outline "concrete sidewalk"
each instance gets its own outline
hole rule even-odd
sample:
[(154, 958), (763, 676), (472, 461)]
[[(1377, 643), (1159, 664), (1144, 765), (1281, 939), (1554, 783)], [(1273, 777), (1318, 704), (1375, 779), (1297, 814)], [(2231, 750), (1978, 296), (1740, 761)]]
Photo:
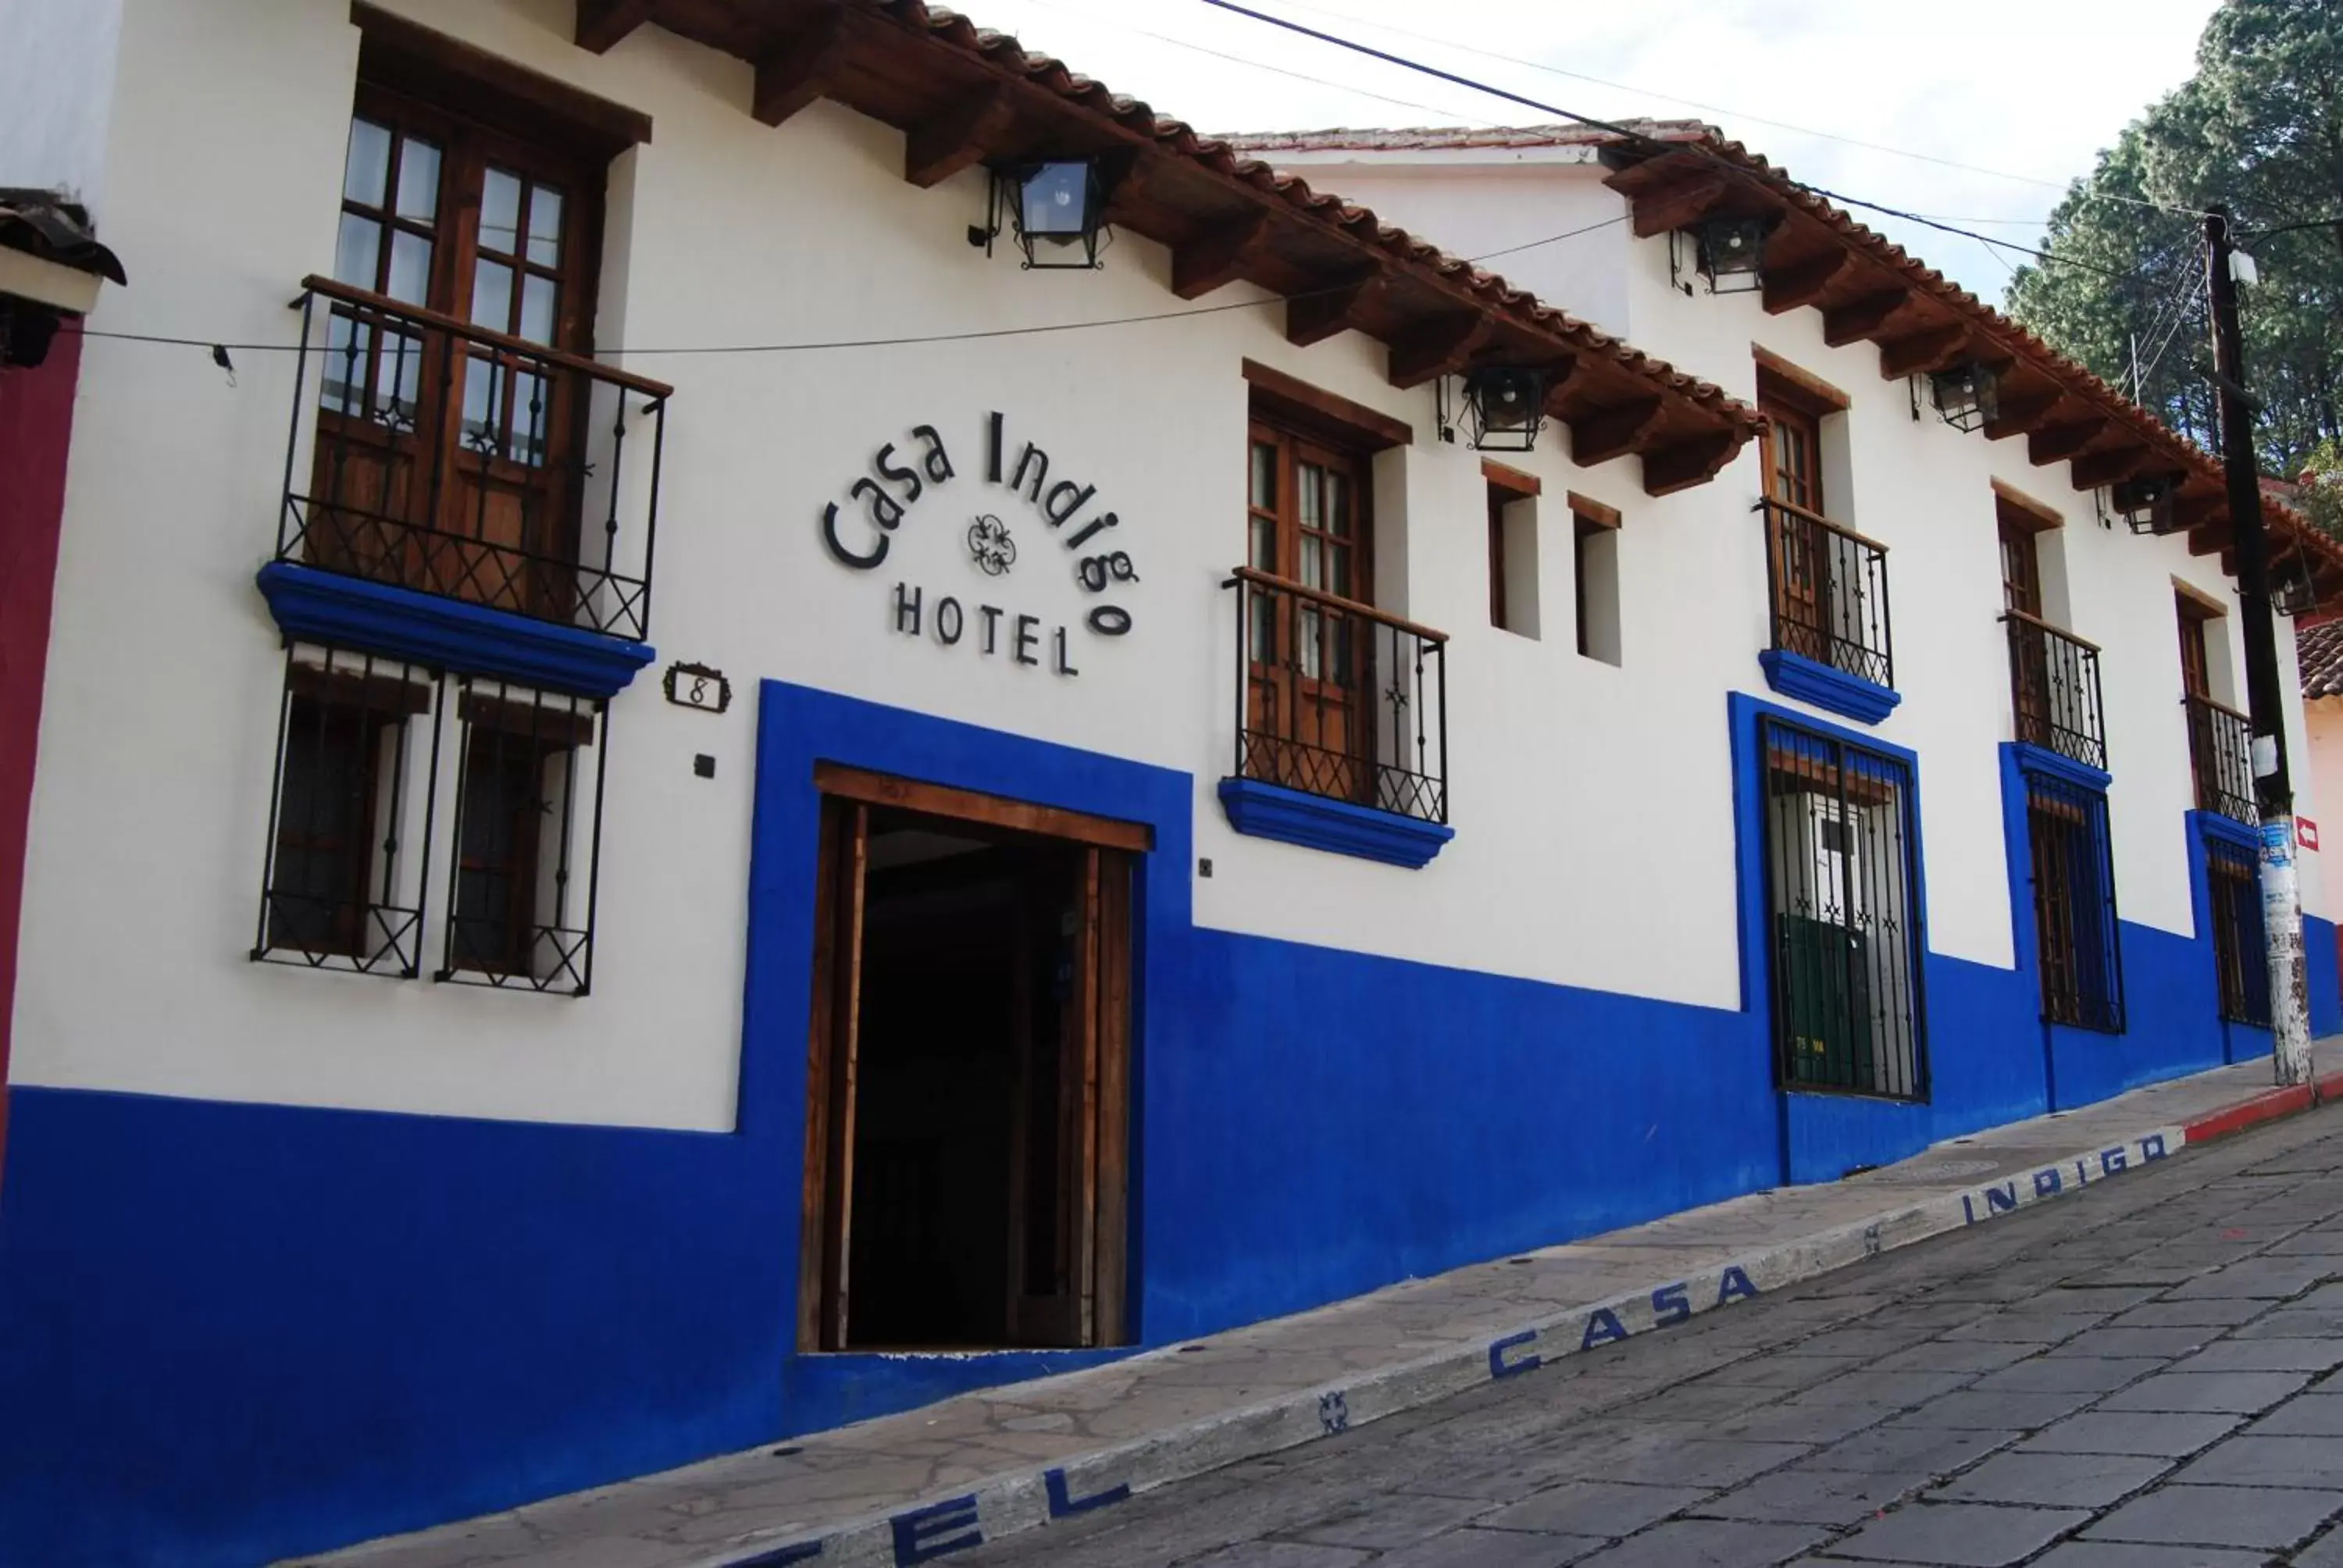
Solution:
[(458, 1568), (519, 1563), (589, 1568), (772, 1568), (792, 1563), (906, 1565), (929, 1562), (988, 1540), (1121, 1503), (1134, 1493), (1316, 1438), (1785, 1286), (1882, 1251), (2060, 1195), (2205, 1141), (2343, 1094), (2343, 1036), (2317, 1046), (2318, 1090), (2270, 1091), (2267, 1059), (2144, 1089), (2091, 1107), (1956, 1139), (1898, 1164), (1835, 1183), (1755, 1194), (1583, 1241), (1394, 1286), (1364, 1297), (1081, 1372), (970, 1394), (920, 1410), (303, 1562), (370, 1568)]

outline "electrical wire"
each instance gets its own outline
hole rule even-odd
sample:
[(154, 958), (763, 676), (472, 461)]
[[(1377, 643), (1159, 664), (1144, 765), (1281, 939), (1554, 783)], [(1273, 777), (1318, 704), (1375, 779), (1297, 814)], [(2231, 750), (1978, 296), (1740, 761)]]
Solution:
[[(877, 348), (992, 339), (1150, 324), (1262, 307), (1342, 292), (1348, 284), (1253, 299), (1110, 318), (873, 338), (795, 343), (709, 345), (658, 348), (630, 347), (600, 351), (593, 357), (603, 363), (632, 358), (784, 353)], [(83, 328), (80, 334), (85, 337), (238, 352), (303, 352), (307, 346), (296, 343), (225, 343), (213, 339)], [(1626, 213), (1565, 231), (1460, 259), (1474, 265), (1572, 239), (1629, 221)]]
[[(1406, 69), (1614, 135), (1632, 144), (1665, 153), (1686, 151), (1701, 154), (1735, 173), (1747, 173), (1740, 165), (1697, 143), (1669, 142), (1632, 126), (1576, 112), (1420, 61), (1228, 0), (1200, 0), (1201, 4), (1234, 14)], [(2076, 266), (2110, 276), (2128, 279), (2134, 276), (2004, 241), (1902, 210), (1794, 180), (1776, 172), (1776, 176), (1794, 187), (1827, 200), (1881, 214), (2039, 259), (2046, 264)]]
[[(1459, 53), (1690, 107), (1700, 111), (1899, 157), (2054, 190), (2070, 190), (2072, 183), (2028, 176), (1803, 126), (1493, 51), (1297, 0), (1282, 0), (1292, 9), (1334, 17), (1385, 33), (1413, 38)], [(2183, 216), (2203, 217), (2206, 212), (2107, 193), (2090, 192), (2092, 197)], [(1970, 219), (1978, 222), (2018, 222), (2030, 220)]]
[(1111, 18), (1098, 16), (1053, 0), (1027, 0), (1027, 4), (1111, 26), (1115, 29), (1228, 63), (1343, 93), (1422, 112), (1465, 120), (1493, 129), (1500, 125), (1498, 121), (1468, 115), (1448, 107), (1398, 97), (1215, 49)]

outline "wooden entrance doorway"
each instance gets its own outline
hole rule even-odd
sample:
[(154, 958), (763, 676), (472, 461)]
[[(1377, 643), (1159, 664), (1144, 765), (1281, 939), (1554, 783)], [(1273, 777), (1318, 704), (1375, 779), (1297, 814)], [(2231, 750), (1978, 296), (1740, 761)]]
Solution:
[(809, 1050), (799, 1345), (815, 1351), (1095, 1346), (1125, 1342), (1132, 869), (1151, 840), (1147, 828), (823, 764), (815, 770), (822, 805)]

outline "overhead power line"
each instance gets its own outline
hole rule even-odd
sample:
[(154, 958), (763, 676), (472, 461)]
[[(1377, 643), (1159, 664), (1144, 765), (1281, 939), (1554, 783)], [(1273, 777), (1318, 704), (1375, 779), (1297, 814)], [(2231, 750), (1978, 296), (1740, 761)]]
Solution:
[[(1348, 283), (1261, 298), (1107, 318), (881, 337), (787, 343), (747, 343), (663, 347), (623, 347), (598, 352), (593, 357), (607, 363), (629, 358), (786, 353), (888, 347), (1023, 337), (1178, 321), (1234, 311), (1254, 309), (1344, 291)], [(226, 342), (213, 338), (84, 328), (81, 336), (95, 338), (235, 352), (299, 352), (306, 345), (282, 342)], [(1460, 259), (1474, 265), (1565, 241), (1628, 222), (1627, 215), (1622, 214), (1571, 229)]]
[[(1700, 154), (1737, 173), (1745, 172), (1739, 165), (1699, 143), (1670, 142), (1633, 126), (1581, 113), (1423, 62), (1229, 0), (1200, 0), (1203, 4), (1352, 52), (1615, 136), (1630, 143), (1664, 153), (1684, 151)], [(1785, 183), (1819, 197), (1908, 221), (2056, 265), (2072, 265), (2122, 279), (2132, 276), (2031, 247), (2017, 246), (1900, 209), (1815, 186), (1776, 173)]]

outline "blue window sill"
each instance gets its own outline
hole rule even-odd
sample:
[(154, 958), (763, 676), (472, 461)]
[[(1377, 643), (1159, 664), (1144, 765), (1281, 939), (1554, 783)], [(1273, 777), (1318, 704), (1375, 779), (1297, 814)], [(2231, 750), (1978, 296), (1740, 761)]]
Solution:
[(472, 674), (488, 675), (581, 696), (608, 697), (625, 688), (657, 655), (650, 645), (532, 618), (456, 598), (439, 597), (279, 560), (262, 567), (256, 580), (279, 628), (287, 636)]
[(2111, 779), (2110, 772), (2078, 761), (2055, 750), (2026, 742), (2010, 742), (2012, 758), (2021, 771), (2041, 774), (2064, 780), (2083, 789), (2101, 792), (2108, 789)]
[(1253, 779), (1231, 778), (1221, 780), (1218, 792), (1230, 823), (1238, 832), (1412, 869), (1422, 869), (1453, 836), (1453, 829), (1445, 825), (1317, 796)]
[(1883, 720), (1901, 701), (1900, 692), (1794, 652), (1771, 648), (1760, 653), (1760, 662), (1771, 689), (1783, 695), (1872, 725)]

